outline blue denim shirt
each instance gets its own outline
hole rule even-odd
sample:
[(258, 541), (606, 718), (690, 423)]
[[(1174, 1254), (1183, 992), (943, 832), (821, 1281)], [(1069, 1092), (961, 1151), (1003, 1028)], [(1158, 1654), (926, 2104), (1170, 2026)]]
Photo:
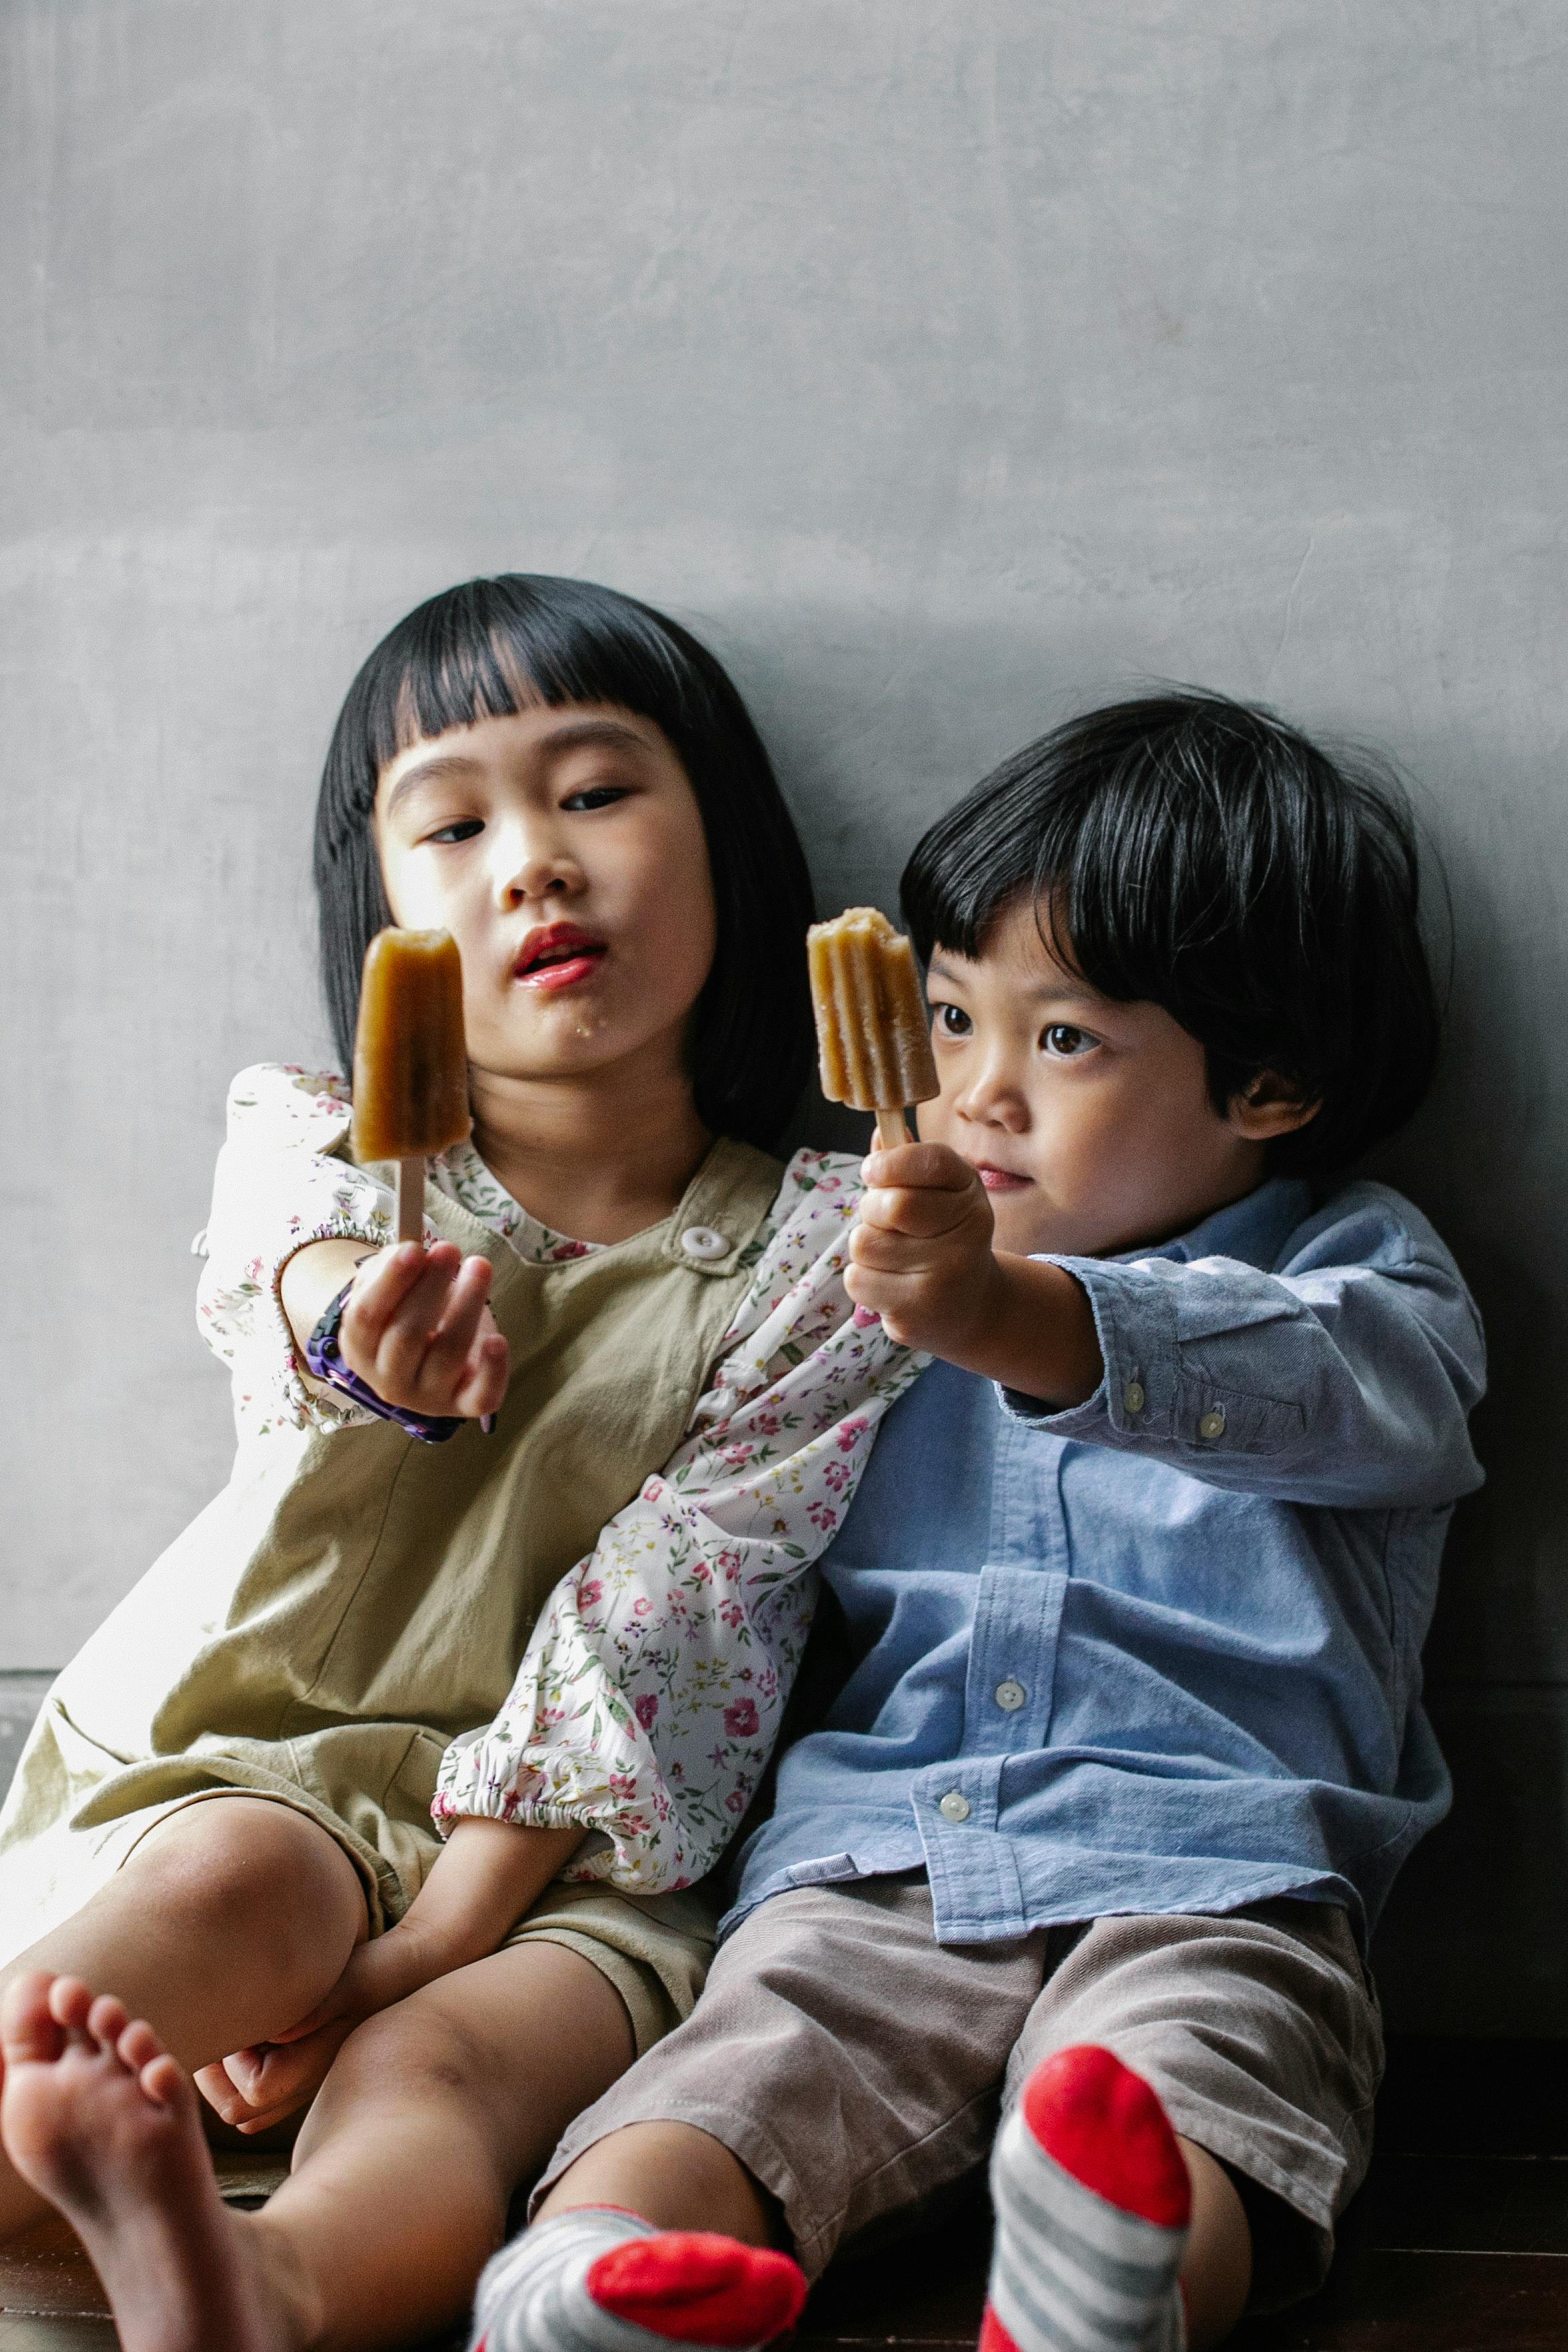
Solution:
[(822, 1571), (845, 1610), (858, 1664), (823, 1724), (783, 1758), (773, 1812), (742, 1849), (726, 1932), (766, 1896), (791, 1886), (924, 1867), (944, 1944), (1011, 1937), (1054, 1922), (1121, 1914), (1216, 1913), (1286, 1894), (1344, 1906), (1364, 1937), (1405, 1856), (1448, 1807), (1449, 1778), (1420, 1703), (1420, 1660), (1453, 1500), (1480, 1483), (1466, 1423), (1484, 1383), (1483, 1339), (1477, 1313), (1451, 1257), (1426, 1219), (1386, 1186), (1358, 1181), (1314, 1213), (1305, 1184), (1277, 1179), (1166, 1246), (1111, 1260), (1060, 1258), (1088, 1290), (1106, 1364), (1100, 1390), (1084, 1404), (1058, 1413), (939, 1362), (894, 1406)]

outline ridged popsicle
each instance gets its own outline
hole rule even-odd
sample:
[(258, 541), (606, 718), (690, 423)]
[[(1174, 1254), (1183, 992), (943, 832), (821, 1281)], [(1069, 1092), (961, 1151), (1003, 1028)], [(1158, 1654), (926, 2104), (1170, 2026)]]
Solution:
[(877, 908), (855, 908), (830, 921), (813, 925), (807, 934), (808, 969), (819, 1048), (821, 1082), (825, 1096), (859, 1110), (891, 1113), (938, 1096), (940, 1087), (930, 1042), (928, 1021), (911, 945)]
[(353, 1124), (355, 1155), (362, 1161), (423, 1160), (467, 1137), (470, 1130), (460, 955), (455, 940), (446, 931), (388, 928), (374, 936), (365, 957), (354, 1055)]

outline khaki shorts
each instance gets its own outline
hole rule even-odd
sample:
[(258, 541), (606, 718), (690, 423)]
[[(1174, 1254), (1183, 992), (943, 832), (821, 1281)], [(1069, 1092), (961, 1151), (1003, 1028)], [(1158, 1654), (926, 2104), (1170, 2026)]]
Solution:
[[(712, 1958), (718, 1907), (702, 1887), (660, 1895), (631, 1895), (597, 1883), (557, 1881), (552, 1882), (502, 1941), (501, 1949), (537, 1938), (579, 1952), (608, 1979), (625, 2004), (639, 2058), (690, 2014)], [(331, 1834), (354, 1864), (364, 1888), (372, 1935), (394, 1924), (358, 1838), (324, 1806), (229, 1786), (221, 1786), (122, 1816), (94, 1846), (100, 1877), (110, 1876), (161, 1823), (191, 1804), (237, 1796), (262, 1802), (286, 1802)], [(405, 1905), (412, 1899), (440, 1847), (434, 1832), (401, 1874)]]
[(1254, 2226), (1254, 2309), (1276, 2308), (1312, 2291), (1328, 2269), (1334, 2221), (1367, 2168), (1383, 2048), (1378, 2006), (1342, 1911), (1281, 1900), (1221, 1916), (1110, 1917), (1006, 1942), (945, 1948), (936, 1944), (923, 1874), (787, 1891), (759, 1906), (720, 1948), (697, 2012), (574, 2122), (552, 2158), (535, 2200), (592, 2144), (631, 2122), (684, 2121), (720, 2139), (778, 2201), (807, 2273), (818, 2274), (841, 2242), (960, 2179), (984, 2161), (1002, 2106), (1047, 2053), (1078, 2042), (1105, 2043), (1154, 2086), (1177, 2132), (1214, 2153), (1236, 2177)]

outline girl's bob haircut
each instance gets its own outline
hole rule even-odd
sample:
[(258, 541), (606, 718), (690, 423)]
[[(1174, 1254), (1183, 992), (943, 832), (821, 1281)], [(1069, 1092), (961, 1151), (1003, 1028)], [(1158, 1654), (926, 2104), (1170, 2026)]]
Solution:
[(367, 658), (349, 690), (327, 754), (317, 808), (314, 853), (322, 991), (342, 1068), (351, 1070), (363, 958), (374, 933), (391, 921), (371, 824), (379, 774), (402, 749), (448, 730), (540, 705), (608, 704), (653, 721), (679, 754), (695, 793), (706, 836), (718, 919), (715, 961), (694, 1012), (689, 1054), (698, 1113), (710, 1131), (771, 1149), (795, 1108), (812, 1064), (812, 1031), (804, 945), (814, 906), (805, 859), (763, 744), (739, 693), (716, 658), (675, 621), (631, 598), (595, 583), (548, 575), (510, 574), (468, 582), (433, 597), (398, 623)]
[(939, 945), (970, 960), (981, 955), (999, 915), (1026, 894), (1052, 952), (1107, 998), (1156, 1003), (1205, 1047), (1210, 1098), (1218, 1113), (1263, 1072), (1277, 1074), (1317, 1108), (1304, 1126), (1268, 1147), (1273, 1171), (1326, 1175), (1353, 1161), (1410, 1118), (1430, 1085), (1438, 1046), (1439, 1013), (1421, 935), (1418, 846), (1409, 807), (1393, 777), (1366, 759), (1334, 761), (1273, 714), (1204, 692), (1173, 690), (1089, 712), (1014, 754), (923, 835), (901, 879), (906, 917), (922, 958)]

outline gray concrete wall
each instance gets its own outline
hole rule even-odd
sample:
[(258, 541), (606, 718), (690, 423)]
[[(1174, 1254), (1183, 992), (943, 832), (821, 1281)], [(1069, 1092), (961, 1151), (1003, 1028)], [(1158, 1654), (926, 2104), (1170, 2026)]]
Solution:
[(1432, 1675), (1462, 1776), (1461, 1816), (1418, 1864), (1384, 1962), (1405, 2021), (1568, 2032), (1565, 1770), (1568, 1242), (1556, 1177), (1568, 1123), (1564, 939), (1564, 16), (1544, 0), (11, 0), (0, 24), (5, 531), (0, 550), (7, 1234), (1, 1667), (57, 1664), (226, 1474), (225, 1383), (194, 1339), (189, 1237), (202, 1223), (226, 1077), (247, 1059), (318, 1055), (305, 845), (316, 771), (335, 706), (360, 656), (410, 603), (460, 575), (509, 565), (588, 573), (672, 606), (721, 649), (755, 704), (832, 899), (883, 895), (921, 824), (1002, 751), (1085, 699), (1153, 677), (1204, 680), (1387, 748), (1408, 768), (1454, 876), (1458, 938), (1452, 1046), (1439, 1095), (1388, 1165), (1450, 1234), (1487, 1307), (1498, 1381), (1481, 1431), (1493, 1482), (1458, 1530)]

